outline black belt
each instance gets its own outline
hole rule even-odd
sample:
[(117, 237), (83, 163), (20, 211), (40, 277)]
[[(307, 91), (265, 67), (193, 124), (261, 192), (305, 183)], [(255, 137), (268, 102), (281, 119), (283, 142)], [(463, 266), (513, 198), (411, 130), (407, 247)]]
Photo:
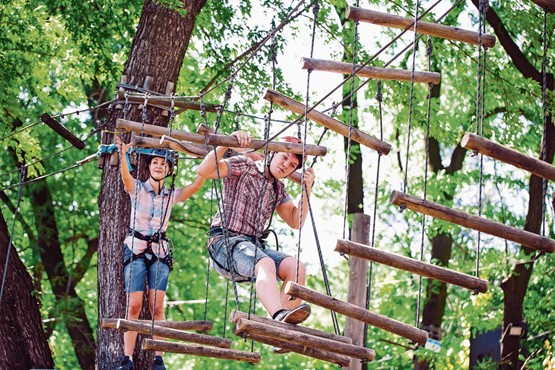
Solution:
[(137, 231), (132, 229), (128, 229), (128, 235), (135, 237), (138, 239), (149, 242), (150, 243), (159, 243), (160, 240), (167, 241), (168, 241), (166, 234), (166, 232), (157, 232), (151, 235), (144, 235)]

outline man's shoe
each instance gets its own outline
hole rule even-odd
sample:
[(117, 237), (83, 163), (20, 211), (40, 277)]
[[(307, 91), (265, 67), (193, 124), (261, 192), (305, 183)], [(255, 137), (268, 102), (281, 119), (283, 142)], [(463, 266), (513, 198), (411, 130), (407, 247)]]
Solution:
[(153, 370), (166, 370), (162, 356), (157, 356), (159, 355), (155, 356), (153, 364)]
[(129, 356), (123, 356), (120, 363), (120, 366), (115, 369), (117, 370), (134, 370), (134, 365)]
[(311, 314), (311, 309), (310, 305), (304, 303), (294, 308), (289, 310), (285, 310), (279, 313), (275, 318), (275, 320), (291, 324), (299, 324), (306, 320)]

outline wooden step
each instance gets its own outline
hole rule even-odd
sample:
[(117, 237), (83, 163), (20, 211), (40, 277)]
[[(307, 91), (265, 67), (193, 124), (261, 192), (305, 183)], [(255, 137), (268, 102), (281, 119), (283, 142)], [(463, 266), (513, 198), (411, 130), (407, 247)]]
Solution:
[[(231, 147), (239, 147), (237, 140), (234, 136), (220, 135), (204, 135), (177, 130), (171, 130), (171, 136), (168, 128), (122, 119), (116, 119), (116, 128), (123, 129), (129, 131), (158, 136), (166, 136), (181, 140), (187, 141), (199, 144), (215, 145), (219, 145)], [(303, 144), (283, 142), (270, 142), (268, 145), (268, 151), (286, 152), (298, 154), (303, 154)], [(327, 152), (327, 148), (317, 145), (305, 144), (305, 155), (324, 156)], [(261, 140), (253, 139), (247, 147), (253, 149), (265, 147), (265, 141)]]
[[(194, 110), (201, 111), (201, 105), (199, 101), (188, 98), (180, 97), (174, 97), (174, 107), (186, 110)], [(159, 107), (157, 108), (171, 109), (171, 97), (150, 95), (148, 98), (148, 105)], [(128, 95), (128, 101), (135, 103), (144, 103), (145, 98), (144, 94), (130, 92)], [(207, 103), (203, 105), (206, 112), (217, 112), (222, 109), (222, 105), (210, 104)], [(116, 93), (117, 103), (122, 104), (125, 102), (125, 91), (117, 91)]]
[(280, 328), (245, 319), (240, 319), (236, 322), (235, 331), (237, 335), (248, 334), (254, 334), (263, 337), (267, 337), (296, 344), (326, 351), (335, 352), (344, 355), (370, 361), (374, 359), (375, 355), (375, 351), (371, 349), (328, 339), (294, 331)]
[(231, 340), (223, 338), (202, 334), (192, 333), (184, 331), (150, 324), (141, 322), (122, 319), (118, 319), (115, 328), (147, 334), (171, 339), (175, 339), (212, 346), (224, 348), (230, 348), (232, 343)]
[(390, 198), (390, 202), (396, 205), (405, 207), (414, 211), (447, 221), (462, 226), (466, 227), (518, 243), (534, 249), (540, 250), (551, 253), (555, 250), (555, 241), (551, 239), (520, 229), (495, 222), (435, 203), (408, 195), (398, 191), (393, 191)]
[[(213, 323), (210, 321), (175, 321), (159, 320), (155, 320), (154, 325), (180, 330), (208, 331), (213, 329)], [(119, 319), (113, 318), (103, 318), (101, 322), (102, 328), (108, 328), (117, 329), (117, 323)], [(129, 321), (149, 324), (153, 324), (151, 320), (129, 320)]]
[[(359, 64), (354, 66), (356, 75), (362, 77), (384, 80), (411, 81), (411, 71), (409, 70), (365, 66), (361, 68)], [(303, 69), (322, 71), (342, 74), (349, 75), (353, 72), (353, 64), (349, 63), (327, 60), (311, 58), (301, 58), (301, 64)], [(436, 85), (441, 82), (441, 77), (440, 73), (434, 72), (430, 72), (414, 71), (414, 82), (419, 83), (430, 83)]]
[(555, 13), (555, 0), (533, 0), (531, 1), (551, 13)]
[(43, 113), (41, 116), (41, 121), (47, 125), (75, 147), (81, 150), (85, 147), (85, 143), (74, 135), (74, 134), (59, 122), (54, 119), (47, 113)]
[(476, 151), (490, 157), (512, 165), (525, 170), (538, 176), (555, 182), (555, 166), (552, 165), (544, 161), (527, 156), (515, 150), (508, 148), (472, 133), (466, 133), (461, 140), (461, 146), (467, 149)]
[[(414, 30), (414, 18), (409, 18), (351, 6), (348, 6), (346, 13), (346, 18), (356, 21), (360, 21), (388, 27)], [(417, 28), (418, 33), (467, 43), (475, 45), (479, 45), (479, 33), (454, 27), (451, 27), (428, 22), (418, 21)], [(496, 37), (488, 34), (482, 34), (482, 45), (490, 48), (494, 46), (496, 41)]]
[(218, 348), (192, 344), (178, 343), (152, 339), (143, 339), (142, 346), (142, 350), (151, 350), (163, 352), (178, 353), (199, 356), (224, 359), (254, 363), (260, 363), (261, 359), (261, 355), (256, 352), (252, 352)]
[[(346, 137), (349, 137), (349, 127), (343, 123), (316, 110), (312, 109), (307, 115), (309, 119), (321, 125)], [(306, 105), (298, 102), (272, 89), (267, 89), (264, 99), (272, 102), (295, 113), (303, 115), (306, 110)], [(357, 142), (381, 153), (387, 155), (391, 149), (391, 145), (363, 132), (358, 129), (352, 127), (351, 134), (351, 139)]]
[(376, 313), (370, 311), (356, 305), (338, 300), (334, 298), (293, 282), (288, 282), (285, 287), (284, 292), (289, 295), (342, 314), (360, 321), (409, 339), (414, 342), (422, 345), (426, 344), (429, 334), (425, 331)]
[(414, 273), (419, 275), (466, 288), (478, 292), (485, 293), (488, 288), (488, 281), (432, 264), (427, 263), (393, 253), (381, 250), (351, 241), (343, 240), (338, 240), (334, 251), (362, 258), (382, 264)]

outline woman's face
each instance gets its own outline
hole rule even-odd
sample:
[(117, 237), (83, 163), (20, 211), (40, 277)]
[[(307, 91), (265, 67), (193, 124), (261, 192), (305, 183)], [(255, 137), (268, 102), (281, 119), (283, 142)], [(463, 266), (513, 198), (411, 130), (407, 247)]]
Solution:
[(154, 179), (158, 181), (164, 179), (170, 172), (170, 164), (164, 158), (160, 157), (154, 157), (150, 162), (149, 166), (149, 170), (150, 174)]

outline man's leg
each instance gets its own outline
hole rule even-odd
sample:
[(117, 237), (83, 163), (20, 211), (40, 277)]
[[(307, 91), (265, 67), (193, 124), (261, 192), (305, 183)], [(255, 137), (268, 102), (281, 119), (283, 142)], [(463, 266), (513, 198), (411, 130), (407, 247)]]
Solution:
[(299, 262), (298, 281), (297, 280), (297, 259), (293, 257), (289, 256), (284, 259), (279, 265), (278, 273), (283, 282), (280, 294), (280, 300), (283, 307), (287, 309), (291, 309), (299, 306), (302, 302), (299, 298), (293, 299), (295, 300), (290, 300), (290, 296), (284, 293), (284, 289), (286, 284), (290, 281), (297, 282), (301, 285), (306, 285), (306, 275), (305, 268), (304, 264)]
[(275, 312), (283, 308), (280, 299), (280, 292), (277, 284), (275, 264), (273, 260), (268, 257), (264, 257), (255, 265), (256, 287), (257, 294), (261, 302), (272, 317)]

